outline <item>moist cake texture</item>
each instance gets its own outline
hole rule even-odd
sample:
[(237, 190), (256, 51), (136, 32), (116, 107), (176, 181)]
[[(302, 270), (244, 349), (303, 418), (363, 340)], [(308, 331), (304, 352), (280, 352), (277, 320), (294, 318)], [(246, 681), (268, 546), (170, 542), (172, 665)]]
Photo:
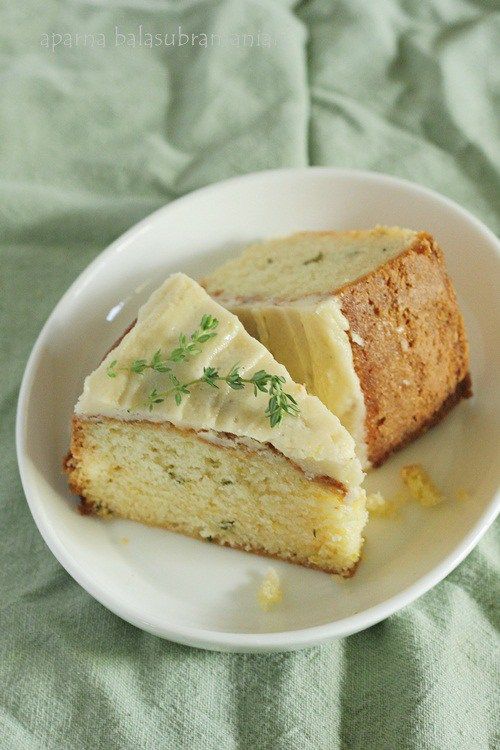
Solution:
[[(278, 363), (261, 343), (251, 337), (236, 317), (213, 301), (197, 283), (180, 273), (169, 278), (139, 311), (137, 321), (85, 382), (83, 393), (75, 407), (70, 454), (65, 462), (71, 488), (82, 497), (83, 510), (103, 516), (118, 516), (178, 531), (191, 536), (346, 575), (351, 574), (359, 560), (363, 528), (367, 519), (362, 469), (355, 453), (354, 441), (336, 417), (314, 396), (309, 395), (303, 385), (295, 384), (284, 366)], [(194, 332), (204, 314), (217, 318), (216, 335), (204, 342), (196, 353), (171, 366), (179, 383), (189, 383), (199, 378), (207, 367), (226, 373), (237, 363), (240, 375), (247, 379), (262, 371), (284, 378), (283, 389), (297, 401), (298, 415), (286, 414), (281, 422), (272, 428), (265, 412), (269, 395), (247, 387), (234, 391), (223, 381), (216, 387), (197, 382), (178, 403), (169, 395), (151, 405), (150, 392), (163, 393), (171, 375), (148, 367), (138, 373), (130, 370), (135, 361), (149, 362), (157, 350), (166, 355), (178, 345), (180, 336)]]
[(231, 260), (203, 280), (203, 285), (214, 298), (237, 315), (251, 335), (259, 339), (288, 370), (294, 379), (320, 398), (336, 414), (356, 440), (357, 452), (364, 466), (379, 465), (393, 452), (441, 419), (460, 399), (471, 395), (467, 339), (453, 287), (446, 271), (443, 254), (431, 234), (398, 228), (377, 227), (371, 230), (340, 232), (306, 232), (249, 246), (238, 259)]

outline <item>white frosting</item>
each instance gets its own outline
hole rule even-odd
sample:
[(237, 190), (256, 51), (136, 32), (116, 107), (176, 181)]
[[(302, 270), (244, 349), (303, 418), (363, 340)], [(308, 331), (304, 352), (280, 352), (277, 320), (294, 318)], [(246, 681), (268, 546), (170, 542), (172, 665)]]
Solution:
[(358, 333), (351, 331), (351, 338), (354, 343), (363, 348), (365, 344), (364, 340)]
[[(355, 455), (355, 442), (339, 421), (316, 397), (308, 395), (304, 387), (293, 382), (285, 368), (276, 361), (264, 346), (249, 335), (235, 316), (216, 303), (195, 281), (182, 274), (175, 274), (167, 279), (139, 311), (136, 324), (93, 373), (86, 378), (83, 392), (75, 408), (76, 414), (83, 416), (102, 416), (128, 420), (168, 421), (176, 426), (201, 431), (204, 438), (226, 432), (250, 441), (249, 445), (269, 443), (313, 477), (323, 475), (336, 479), (348, 488), (350, 496), (358, 494), (358, 488), (363, 478), (361, 466)], [(171, 396), (150, 411), (146, 404), (148, 395), (154, 387), (160, 391), (168, 388), (167, 376), (147, 369), (142, 375), (131, 373), (128, 368), (134, 359), (149, 359), (159, 348), (164, 355), (175, 348), (181, 333), (189, 334), (197, 328), (204, 313), (218, 318), (217, 336), (202, 345), (201, 352), (185, 362), (174, 364), (175, 374), (182, 383), (201, 377), (204, 367), (214, 367), (225, 374), (237, 363), (242, 376), (247, 377), (262, 369), (286, 378), (285, 391), (294, 397), (300, 409), (299, 417), (285, 416), (281, 424), (272, 428), (265, 413), (268, 397), (262, 392), (255, 397), (251, 386), (235, 392), (224, 383), (217, 389), (204, 384), (193, 385), (189, 396), (185, 396), (179, 406)], [(108, 377), (107, 370), (112, 360), (117, 360), (116, 377)]]
[[(259, 301), (239, 303), (223, 298), (223, 304), (231, 308), (249, 332), (256, 336), (293, 374), (296, 380), (305, 383), (310, 392), (317, 394), (332, 413), (336, 415), (355, 440), (358, 457), (365, 468), (370, 466), (365, 438), (365, 402), (358, 375), (355, 370), (351, 343), (348, 336), (349, 322), (342, 312), (340, 299), (335, 296), (324, 298), (312, 295), (302, 299), (276, 304), (272, 301)], [(351, 332), (351, 336), (356, 345), (364, 345), (363, 339), (355, 332)]]

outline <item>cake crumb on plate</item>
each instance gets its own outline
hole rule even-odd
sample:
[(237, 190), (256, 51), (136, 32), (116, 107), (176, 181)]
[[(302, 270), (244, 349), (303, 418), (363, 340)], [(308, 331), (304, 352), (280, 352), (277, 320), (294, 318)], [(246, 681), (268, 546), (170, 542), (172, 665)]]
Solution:
[(407, 501), (407, 497), (404, 492), (398, 492), (390, 498), (384, 498), (381, 493), (378, 491), (367, 495), (366, 505), (367, 509), (371, 515), (382, 517), (392, 517), (396, 516), (398, 511)]
[(389, 504), (379, 491), (367, 494), (366, 501), (366, 507), (369, 512), (375, 515), (387, 515), (389, 508)]
[(275, 605), (282, 601), (283, 597), (283, 593), (279, 576), (274, 568), (269, 568), (258, 591), (257, 596), (260, 607), (265, 611), (269, 611)]
[(417, 500), (423, 507), (432, 507), (442, 502), (444, 498), (442, 494), (437, 488), (425, 469), (419, 464), (405, 465), (401, 470), (401, 476), (413, 499)]

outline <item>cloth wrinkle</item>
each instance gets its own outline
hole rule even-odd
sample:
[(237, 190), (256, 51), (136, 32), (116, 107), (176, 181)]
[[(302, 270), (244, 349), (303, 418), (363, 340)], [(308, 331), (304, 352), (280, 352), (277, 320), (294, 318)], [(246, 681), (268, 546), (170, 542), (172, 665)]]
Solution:
[[(385, 172), (431, 187), (464, 205), (495, 231), (500, 231), (498, 93), (500, 14), (491, 0), (335, 0), (130, 0), (26, 1), (0, 7), (0, 347), (4, 365), (0, 388), (0, 750), (466, 750), (483, 750), (499, 746), (499, 523), (494, 526), (456, 570), (423, 597), (369, 630), (305, 651), (253, 655), (206, 652), (164, 641), (125, 623), (93, 599), (62, 569), (43, 541), (30, 514), (18, 474), (13, 435), (19, 386), (30, 349), (50, 312), (73, 281), (108, 244), (154, 210), (192, 190), (231, 176), (267, 168), (327, 165)], [(115, 44), (115, 31), (137, 34), (141, 23), (145, 32), (225, 35), (225, 44), (161, 46)], [(270, 46), (231, 46), (232, 35), (269, 34)], [(68, 34), (53, 50), (41, 46), (42, 34)], [(105, 33), (106, 48), (82, 44), (84, 35)], [(197, 261), (185, 267), (198, 274)]]

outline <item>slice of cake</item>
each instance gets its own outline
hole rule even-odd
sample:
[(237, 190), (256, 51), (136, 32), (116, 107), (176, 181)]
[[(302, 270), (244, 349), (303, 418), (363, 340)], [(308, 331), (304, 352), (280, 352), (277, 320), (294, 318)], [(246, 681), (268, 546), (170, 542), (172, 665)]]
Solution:
[(352, 573), (360, 556), (363, 528), (367, 519), (362, 471), (351, 436), (320, 400), (292, 381), (285, 367), (277, 363), (267, 349), (247, 333), (238, 318), (213, 301), (196, 282), (179, 273), (167, 279), (139, 311), (137, 321), (86, 381), (73, 418), (71, 448), (65, 464), (72, 490), (81, 496), (83, 512), (126, 518), (215, 542), (342, 574)]
[(309, 392), (318, 396), (354, 436), (363, 466), (380, 465), (391, 453), (441, 419), (460, 399), (471, 396), (467, 342), (464, 326), (440, 248), (429, 234), (406, 229), (377, 227), (371, 230), (339, 232), (307, 232), (250, 246), (239, 258), (229, 261), (202, 282), (211, 295), (237, 315), (251, 335), (257, 337), (288, 370), (295, 381), (305, 384)]

